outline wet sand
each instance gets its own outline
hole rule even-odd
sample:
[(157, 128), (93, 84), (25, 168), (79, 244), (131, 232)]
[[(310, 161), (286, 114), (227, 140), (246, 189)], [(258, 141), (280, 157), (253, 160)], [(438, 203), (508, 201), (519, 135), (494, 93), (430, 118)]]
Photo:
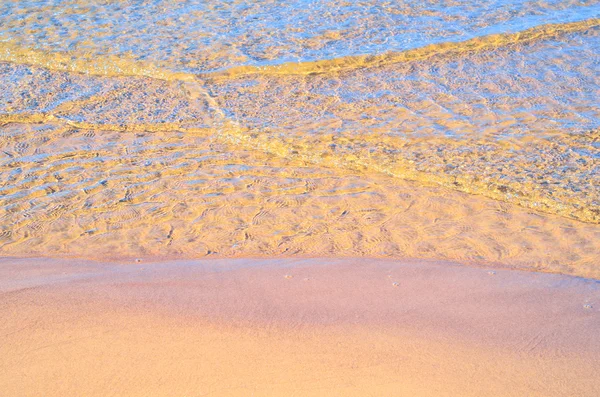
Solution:
[(340, 2), (259, 0), (252, 2), (186, 1), (104, 2), (3, 0), (0, 11), (0, 396), (199, 396), (203, 395), (362, 396), (600, 396), (600, 83), (600, 4), (597, 0)]
[(141, 261), (105, 263), (78, 260), (26, 259), (5, 258), (0, 260), (0, 335), (0, 389), (5, 396), (122, 395), (139, 396), (273, 396), (367, 395), (422, 396), (594, 396), (600, 395), (600, 309), (600, 283), (594, 280), (558, 275), (469, 267), (440, 262), (346, 259), (234, 259), (155, 262)]

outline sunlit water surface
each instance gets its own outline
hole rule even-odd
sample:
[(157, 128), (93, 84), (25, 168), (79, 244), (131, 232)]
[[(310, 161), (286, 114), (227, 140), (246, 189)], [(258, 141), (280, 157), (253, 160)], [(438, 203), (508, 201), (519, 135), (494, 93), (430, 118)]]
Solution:
[(490, 263), (600, 277), (600, 1), (408, 1), (404, 2), (254, 1), (116, 1), (4, 1), (0, 3), (0, 252), (6, 255), (140, 256), (267, 255), (410, 256)]

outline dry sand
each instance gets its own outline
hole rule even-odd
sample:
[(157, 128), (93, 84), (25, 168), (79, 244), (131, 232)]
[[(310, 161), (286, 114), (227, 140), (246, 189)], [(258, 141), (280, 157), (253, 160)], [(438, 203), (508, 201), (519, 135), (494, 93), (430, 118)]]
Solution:
[(103, 263), (62, 259), (0, 259), (0, 391), (2, 396), (322, 396), (600, 396), (600, 282), (558, 275), (466, 267), (445, 263), (356, 259), (216, 260), (122, 263)]

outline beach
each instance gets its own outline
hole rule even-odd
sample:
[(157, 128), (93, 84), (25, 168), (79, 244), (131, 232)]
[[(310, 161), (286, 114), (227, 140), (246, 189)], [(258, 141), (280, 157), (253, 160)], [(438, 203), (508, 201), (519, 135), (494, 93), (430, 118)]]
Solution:
[(164, 1), (5, 0), (0, 3), (0, 396), (599, 396), (600, 385), (600, 3), (595, 0), (430, 0), (338, 2), (326, 0)]
[(349, 259), (214, 260), (124, 263), (107, 263), (73, 260), (3, 259), (0, 264), (2, 354), (1, 389), (8, 395), (41, 395), (248, 396), (288, 395), (503, 396), (595, 396), (600, 390), (597, 372), (599, 363), (600, 287), (597, 281), (558, 275), (470, 267), (437, 262)]

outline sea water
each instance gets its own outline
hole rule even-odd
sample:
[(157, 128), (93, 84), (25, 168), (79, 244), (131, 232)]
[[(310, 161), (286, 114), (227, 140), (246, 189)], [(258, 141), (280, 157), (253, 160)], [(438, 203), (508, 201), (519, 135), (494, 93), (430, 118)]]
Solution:
[(156, 256), (257, 255), (411, 256), (501, 263), (581, 274), (594, 274), (600, 245), (600, 1), (289, 1), (5, 1), (0, 4), (0, 252), (6, 255)]

